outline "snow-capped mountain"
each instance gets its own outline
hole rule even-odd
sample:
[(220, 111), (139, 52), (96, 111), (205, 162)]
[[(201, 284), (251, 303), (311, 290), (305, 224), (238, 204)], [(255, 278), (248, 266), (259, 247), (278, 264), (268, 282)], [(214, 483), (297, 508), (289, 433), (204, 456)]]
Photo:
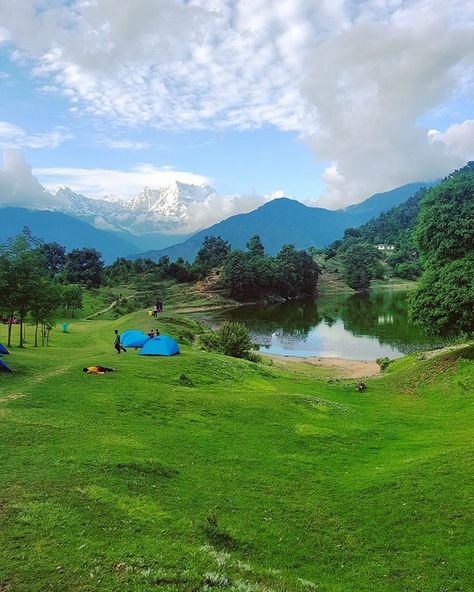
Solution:
[(189, 209), (191, 205), (204, 202), (208, 197), (215, 194), (214, 189), (207, 184), (199, 185), (191, 185), (176, 181), (173, 184), (156, 189), (146, 188), (136, 197), (129, 201), (124, 201), (113, 195), (98, 199), (92, 199), (77, 193), (67, 187), (63, 187), (57, 190), (55, 196), (58, 200), (57, 209), (63, 212), (86, 221), (99, 228), (120, 231), (126, 231), (136, 234), (173, 231), (178, 232), (189, 223)]

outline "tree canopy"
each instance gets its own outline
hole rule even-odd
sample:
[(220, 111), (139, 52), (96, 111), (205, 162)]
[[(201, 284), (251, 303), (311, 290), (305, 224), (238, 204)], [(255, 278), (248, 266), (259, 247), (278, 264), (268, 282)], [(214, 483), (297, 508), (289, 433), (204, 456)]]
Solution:
[(440, 185), (430, 190), (422, 201), (420, 214), (414, 233), (414, 240), (422, 261), (424, 271), (419, 285), (410, 298), (410, 315), (413, 320), (423, 326), (429, 333), (452, 336), (463, 333), (474, 334), (474, 162), (446, 178)]

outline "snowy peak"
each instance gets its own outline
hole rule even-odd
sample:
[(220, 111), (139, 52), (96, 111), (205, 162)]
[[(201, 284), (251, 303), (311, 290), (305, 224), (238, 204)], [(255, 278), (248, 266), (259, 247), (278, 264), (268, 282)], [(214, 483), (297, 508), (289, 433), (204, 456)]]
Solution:
[(207, 184), (199, 185), (192, 185), (176, 181), (172, 184), (156, 189), (146, 187), (134, 198), (129, 201), (125, 201), (112, 194), (101, 199), (91, 199), (74, 191), (68, 187), (62, 187), (58, 189), (55, 195), (58, 199), (58, 209), (66, 213), (87, 221), (100, 228), (114, 228), (120, 231), (127, 231), (137, 234), (149, 232), (172, 231), (178, 231), (187, 224), (189, 217), (189, 209), (194, 204), (203, 202), (210, 196), (215, 194), (215, 190)]

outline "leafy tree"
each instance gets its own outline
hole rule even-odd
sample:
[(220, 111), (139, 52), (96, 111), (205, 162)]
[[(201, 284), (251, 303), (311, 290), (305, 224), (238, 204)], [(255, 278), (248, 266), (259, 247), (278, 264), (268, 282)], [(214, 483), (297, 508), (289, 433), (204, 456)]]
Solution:
[(103, 280), (104, 266), (101, 255), (97, 250), (90, 248), (84, 248), (82, 249), (73, 249), (67, 256), (67, 280), (72, 283), (79, 284), (85, 284), (87, 288), (98, 287), (101, 285)]
[(259, 235), (254, 235), (248, 241), (246, 246), (249, 253), (254, 256), (262, 256), (265, 254), (265, 250)]
[(278, 272), (278, 282), (279, 294), (285, 298), (296, 298), (302, 296), (309, 296), (315, 293), (320, 270), (318, 266), (306, 251), (297, 251), (293, 245), (284, 245), (276, 256), (275, 262)]
[(204, 269), (209, 270), (213, 268), (221, 266), (223, 264), (231, 249), (230, 244), (219, 236), (206, 236), (201, 247), (196, 256), (195, 262)]
[(55, 275), (62, 270), (66, 262), (65, 248), (56, 242), (49, 243), (44, 243), (38, 248), (43, 258), (45, 268), (51, 275)]
[(276, 276), (274, 260), (272, 258), (264, 256), (255, 256), (250, 252), (245, 253), (239, 250), (234, 250), (228, 257), (224, 265), (220, 280), (220, 284), (229, 291), (230, 295), (237, 300), (247, 302), (253, 301), (271, 293), (274, 289)]
[[(44, 261), (38, 248), (38, 241), (32, 237), (29, 229), (24, 229), (23, 233), (11, 240), (7, 245), (2, 248), (3, 256), (3, 264), (8, 275), (3, 271), (2, 288), (6, 293), (6, 297), (10, 310), (10, 319), (17, 312), (20, 320), (20, 337), (19, 344), (22, 348), (24, 344), (24, 325), (25, 317), (35, 301), (40, 297), (42, 276), (44, 272)], [(8, 344), (11, 345), (11, 322), (8, 331)]]
[(412, 293), (410, 301), (410, 315), (413, 320), (423, 326), (429, 333), (449, 336), (474, 333), (474, 162), (449, 176), (439, 185), (428, 192), (421, 205), (420, 215), (414, 234), (414, 240), (420, 255), (424, 270), (419, 287)]
[(377, 251), (372, 245), (365, 243), (353, 243), (345, 252), (343, 256), (343, 273), (344, 279), (349, 286), (357, 291), (363, 292), (369, 290), (371, 280), (381, 273), (379, 257)]
[(74, 311), (82, 308), (83, 304), (83, 291), (79, 285), (69, 285), (64, 287), (61, 296), (61, 303), (63, 307), (71, 311), (74, 318)]
[(59, 284), (52, 281), (48, 278), (42, 278), (35, 298), (30, 307), (30, 313), (31, 319), (35, 327), (34, 347), (38, 347), (38, 331), (41, 326), (42, 345), (45, 345), (45, 341), (49, 332), (52, 327), (57, 316), (57, 310), (61, 302), (61, 299), (64, 288)]

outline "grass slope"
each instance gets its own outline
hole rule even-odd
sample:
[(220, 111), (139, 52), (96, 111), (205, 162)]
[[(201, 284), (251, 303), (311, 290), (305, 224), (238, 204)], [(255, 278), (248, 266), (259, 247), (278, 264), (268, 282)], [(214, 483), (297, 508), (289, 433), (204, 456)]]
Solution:
[[(16, 372), (0, 375), (0, 591), (5, 592), (151, 591), (188, 592), (210, 590), (295, 592), (315, 590), (336, 592), (391, 591), (468, 591), (472, 585), (471, 507), (467, 503), (472, 492), (473, 350), (468, 348), (422, 360), (411, 357), (395, 361), (384, 377), (370, 381), (364, 394), (358, 394), (351, 383), (326, 378), (313, 367), (290, 371), (182, 348), (182, 355), (171, 358), (143, 358), (131, 350), (117, 357), (111, 346), (113, 328), (148, 327), (146, 313), (138, 312), (114, 322), (98, 321), (72, 323), (70, 334), (53, 332), (49, 349), (13, 349), (8, 361)], [(167, 314), (159, 319), (161, 329), (171, 335), (195, 329), (187, 320)], [(98, 363), (117, 367), (118, 373), (101, 376), (82, 375), (82, 366)], [(185, 372), (194, 386), (183, 386), (178, 379)]]

